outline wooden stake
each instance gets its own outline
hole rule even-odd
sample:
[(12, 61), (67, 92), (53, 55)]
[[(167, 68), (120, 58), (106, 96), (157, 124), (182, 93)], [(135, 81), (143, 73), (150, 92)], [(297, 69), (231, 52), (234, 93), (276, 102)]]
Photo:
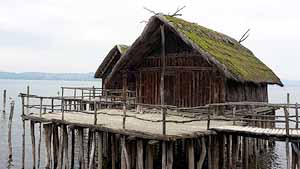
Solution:
[(147, 144), (146, 147), (146, 154), (147, 152), (146, 157), (146, 167), (147, 165), (146, 169), (153, 169), (153, 146), (151, 144)]
[(144, 153), (143, 148), (143, 140), (137, 140), (137, 169), (144, 169), (144, 162), (143, 153), (144, 155), (143, 151)]
[(51, 167), (51, 124), (45, 124), (43, 125), (44, 129), (44, 135), (45, 141), (46, 157), (46, 164), (45, 168), (48, 169), (52, 168)]
[(122, 136), (121, 141), (121, 146), (122, 146), (121, 150), (122, 148), (121, 153), (121, 169), (130, 169), (130, 161), (128, 155), (128, 153), (126, 145), (126, 140), (125, 136)]
[(84, 152), (83, 139), (84, 135), (83, 137), (83, 129), (78, 129), (78, 143), (79, 151), (78, 155), (79, 165), (81, 169), (85, 169), (84, 156)]
[(63, 164), (63, 169), (69, 169), (69, 155), (68, 151), (69, 153), (68, 146), (68, 134), (67, 127), (65, 124), (63, 127), (63, 149), (64, 147), (63, 153), (64, 153), (63, 158), (64, 164), (63, 162), (64, 166)]
[(33, 169), (37, 168), (36, 167), (36, 156), (35, 151), (36, 153), (35, 144), (35, 129), (34, 122), (32, 121), (30, 121), (31, 133), (32, 148), (32, 157), (33, 163), (32, 161), (33, 167)]
[(64, 130), (63, 132), (64, 125), (62, 124), (60, 127), (60, 137), (59, 144), (58, 159), (58, 164), (57, 169), (62, 169), (63, 161), (64, 157), (63, 159), (64, 142), (64, 136), (65, 138), (64, 134)]
[(58, 128), (58, 126), (54, 124), (52, 126), (53, 138), (52, 142), (53, 141), (52, 145), (53, 149), (53, 168), (56, 169), (58, 165), (58, 158), (59, 150), (58, 152), (59, 143)]
[(173, 169), (173, 157), (174, 159), (173, 154), (173, 142), (168, 142), (167, 147), (167, 169)]
[(232, 135), (232, 141), (231, 139), (232, 145), (232, 149), (231, 147), (232, 152), (232, 156), (231, 159), (232, 157), (231, 165), (232, 169), (236, 169), (237, 167), (238, 156), (239, 150), (238, 136), (236, 135)]
[(194, 142), (191, 138), (188, 142), (188, 168), (191, 169), (195, 169), (194, 163), (195, 165), (195, 160), (194, 153), (195, 155), (194, 148)]
[(13, 100), (12, 100), (10, 104), (10, 113), (9, 117), (8, 130), (8, 149), (9, 147), (8, 154), (8, 161), (11, 162), (13, 161), (12, 156), (12, 144), (11, 139), (12, 123), (14, 111), (14, 104), (15, 104)]
[(116, 139), (114, 134), (112, 134), (111, 137), (111, 154), (112, 152), (111, 157), (111, 161), (112, 169), (116, 169), (116, 141), (115, 143)]
[(89, 169), (93, 169), (94, 167), (94, 159), (95, 155), (96, 143), (96, 136), (94, 132), (92, 134), (92, 146), (90, 154)]
[(6, 111), (6, 90), (4, 90), (3, 93), (3, 113), (7, 112)]
[(198, 140), (197, 138), (197, 141), (199, 145), (201, 148), (201, 153), (198, 161), (197, 162), (197, 169), (202, 169), (203, 165), (206, 155), (206, 151), (205, 138), (203, 137), (201, 137), (201, 143), (199, 138)]
[(97, 133), (98, 139), (98, 168), (96, 169), (103, 169), (103, 133), (99, 132)]
[(166, 150), (166, 141), (162, 141), (162, 169), (167, 169), (166, 162), (167, 158), (166, 155), (167, 157)]
[(71, 161), (70, 168), (73, 169), (74, 169), (74, 165), (75, 151), (75, 132), (74, 128), (69, 129), (71, 130)]
[[(41, 155), (41, 140), (42, 134), (41, 123), (39, 123), (39, 135), (38, 150), (38, 168), (40, 168), (40, 161), (41, 157), (40, 159)], [(43, 109), (42, 108), (43, 98), (40, 98), (40, 112), (39, 116), (42, 117), (42, 111)]]
[(248, 158), (249, 154), (248, 149), (249, 151), (248, 146), (248, 138), (244, 137), (243, 140), (243, 150), (244, 148), (243, 155), (243, 166), (242, 164), (243, 168), (244, 169), (248, 169), (249, 167), (249, 163)]
[[(25, 169), (25, 144), (26, 146), (25, 141), (25, 133), (26, 135), (25, 130), (26, 132), (25, 125), (25, 121), (22, 117), (22, 125), (23, 129), (22, 138), (22, 169)], [(22, 102), (21, 100), (22, 104), (22, 116), (26, 115), (25, 114), (24, 103), (24, 97), (22, 96), (21, 98)]]

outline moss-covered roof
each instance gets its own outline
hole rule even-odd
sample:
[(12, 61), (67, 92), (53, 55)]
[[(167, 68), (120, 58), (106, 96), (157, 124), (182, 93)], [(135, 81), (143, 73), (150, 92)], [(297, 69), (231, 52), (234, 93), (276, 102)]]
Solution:
[(282, 85), (280, 79), (275, 75), (273, 71), (269, 68), (261, 61), (248, 49), (242, 45), (236, 40), (228, 36), (210, 29), (206, 28), (195, 23), (188, 22), (184, 20), (175, 17), (167, 16), (155, 16), (172, 27), (179, 33), (187, 39), (192, 43), (194, 48), (196, 46), (197, 50), (211, 58), (214, 62), (218, 62), (218, 64), (223, 66), (223, 68), (231, 74), (234, 79), (241, 81), (245, 81), (257, 83), (270, 83)]
[[(94, 76), (96, 78), (103, 78), (103, 76), (108, 70), (110, 74), (110, 72), (112, 68), (113, 68), (115, 63), (117, 61), (125, 54), (129, 47), (129, 46), (121, 44), (118, 44), (113, 47), (104, 59), (101, 64), (98, 68)], [(113, 61), (112, 61), (114, 58), (117, 59), (114, 63)]]

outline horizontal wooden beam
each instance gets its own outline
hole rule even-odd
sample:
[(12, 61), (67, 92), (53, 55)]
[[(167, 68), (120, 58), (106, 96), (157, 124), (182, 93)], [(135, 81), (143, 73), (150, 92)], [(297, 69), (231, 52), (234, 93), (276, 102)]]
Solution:
[[(166, 66), (166, 71), (176, 70), (179, 71), (211, 71), (216, 70), (215, 68), (211, 67), (204, 67), (188, 66)], [(160, 71), (161, 69), (161, 67), (142, 67), (144, 68), (140, 68), (139, 71)]]

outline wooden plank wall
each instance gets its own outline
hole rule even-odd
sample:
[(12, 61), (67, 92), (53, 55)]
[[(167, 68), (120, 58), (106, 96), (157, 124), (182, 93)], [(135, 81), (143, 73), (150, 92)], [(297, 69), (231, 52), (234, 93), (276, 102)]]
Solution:
[[(175, 99), (170, 100), (166, 100), (166, 104), (175, 105), (181, 107), (188, 107), (204, 105), (210, 103), (220, 102), (224, 102), (225, 98), (225, 90), (224, 81), (222, 77), (218, 71), (201, 58), (198, 54), (192, 53), (179, 53), (174, 54), (167, 54), (166, 65), (167, 63), (167, 76), (172, 76), (175, 78), (166, 78), (165, 80), (166, 90), (170, 89), (172, 85), (174, 86), (172, 91), (165, 93), (171, 93)], [(142, 89), (137, 89), (137, 91), (142, 91), (138, 94), (140, 98), (139, 102), (150, 104), (160, 104), (160, 94), (159, 90), (160, 80), (160, 60), (159, 56), (148, 56), (144, 61), (140, 68), (141, 76), (138, 83), (137, 82), (137, 87)]]
[(229, 102), (248, 101), (262, 102), (266, 102), (268, 101), (268, 97), (267, 84), (262, 84), (258, 85), (253, 83), (243, 83), (237, 82), (230, 80), (229, 79), (226, 83), (226, 101)]

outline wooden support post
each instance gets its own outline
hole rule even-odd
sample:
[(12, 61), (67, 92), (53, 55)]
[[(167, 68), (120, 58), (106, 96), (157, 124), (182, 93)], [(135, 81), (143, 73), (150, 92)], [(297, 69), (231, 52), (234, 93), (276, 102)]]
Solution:
[(143, 156), (144, 156), (143, 144), (143, 140), (137, 140), (137, 169), (144, 169), (144, 160)]
[(166, 141), (162, 141), (162, 169), (167, 169), (167, 161), (166, 163), (167, 157), (167, 155), (166, 152), (167, 154), (166, 150), (167, 152), (166, 147)]
[(94, 167), (94, 159), (95, 155), (96, 143), (96, 136), (94, 132), (92, 134), (92, 146), (90, 154), (89, 169), (93, 169)]
[(146, 167), (147, 165), (146, 169), (153, 169), (153, 146), (151, 144), (147, 144), (146, 147)]
[(213, 169), (218, 169), (219, 167), (219, 159), (220, 161), (219, 156), (219, 152), (220, 154), (219, 149), (219, 143), (220, 143), (217, 137), (218, 136), (213, 136), (213, 145), (212, 143), (213, 147), (213, 160), (212, 165), (213, 163)]
[(201, 147), (201, 151), (199, 159), (197, 162), (197, 169), (202, 169), (203, 165), (206, 155), (206, 151), (205, 138), (203, 137), (199, 138), (201, 139), (197, 139), (197, 143), (199, 144), (199, 147)]
[(31, 87), (27, 86), (27, 92), (26, 90), (27, 94), (27, 97), (26, 102), (27, 106), (26, 110), (26, 114), (29, 114), (29, 108), (30, 110), (29, 105), (29, 100), (30, 88)]
[(125, 129), (126, 119), (126, 114), (127, 110), (126, 110), (127, 94), (128, 89), (127, 80), (127, 72), (123, 72), (123, 77), (122, 75), (123, 81), (123, 126), (122, 124), (123, 129)]
[(207, 120), (207, 130), (211, 129), (210, 128), (210, 117), (211, 119), (210, 115), (211, 117), (210, 106), (208, 106), (207, 111), (208, 112), (207, 115), (208, 115)]
[(7, 112), (6, 111), (6, 98), (7, 100), (6, 96), (7, 92), (6, 94), (6, 90), (4, 90), (3, 93), (3, 113)]
[(232, 143), (232, 149), (231, 147), (232, 153), (232, 157), (231, 157), (232, 159), (231, 164), (232, 162), (231, 168), (228, 169), (236, 169), (237, 167), (238, 155), (239, 149), (238, 136), (236, 135), (232, 135), (231, 141)]
[(227, 167), (228, 169), (232, 169), (233, 168), (232, 159), (232, 135), (229, 135), (229, 133), (226, 137), (227, 139), (226, 144), (227, 160)]
[(188, 140), (188, 169), (195, 169), (195, 159), (194, 154), (195, 156), (194, 147), (194, 143), (193, 139), (189, 139), (191, 140)]
[(44, 134), (45, 142), (46, 158), (46, 163), (45, 167), (46, 169), (50, 169), (51, 167), (51, 132), (52, 128), (51, 124), (45, 124), (43, 125), (44, 129)]
[(130, 169), (130, 163), (129, 156), (126, 145), (126, 140), (125, 136), (122, 136), (121, 141), (121, 169)]
[(32, 121), (30, 121), (31, 134), (32, 148), (32, 158), (33, 162), (32, 163), (33, 169), (37, 168), (36, 167), (36, 156), (35, 151), (36, 153), (35, 144), (35, 129), (34, 122)]
[(164, 90), (164, 85), (165, 67), (166, 67), (165, 62), (165, 36), (164, 25), (162, 25), (160, 26), (161, 34), (161, 68), (162, 66), (161, 73), (160, 90), (161, 101), (162, 111), (162, 132), (165, 136), (166, 132), (166, 125), (165, 123), (166, 113), (164, 105), (165, 103)]
[(111, 163), (112, 169), (116, 169), (116, 150), (117, 152), (116, 147), (116, 139), (114, 134), (112, 134), (111, 137)]
[(217, 140), (218, 138), (219, 144), (219, 148), (218, 146), (219, 152), (219, 168), (221, 169), (224, 165), (225, 167), (225, 163), (223, 162), (225, 162), (224, 158), (225, 158), (224, 152), (225, 153), (224, 151), (225, 147), (225, 142), (224, 137), (226, 137), (222, 134), (219, 134)]
[(25, 125), (26, 127), (25, 122), (24, 116), (25, 114), (25, 108), (24, 110), (25, 106), (24, 108), (25, 104), (24, 106), (25, 103), (23, 95), (21, 98), (22, 106), (22, 126), (23, 130), (22, 137), (22, 169), (25, 169), (25, 144), (26, 146), (25, 141), (25, 136), (26, 132)]
[[(41, 153), (41, 146), (42, 132), (41, 123), (39, 123), (39, 135), (38, 150), (38, 162), (37, 167), (40, 168)], [(43, 98), (40, 98), (40, 110), (39, 114), (40, 118), (42, 117), (42, 113), (43, 109), (42, 105), (43, 103)]]
[(60, 137), (59, 144), (58, 159), (58, 164), (57, 169), (62, 169), (63, 162), (64, 158), (63, 159), (64, 145), (64, 136), (65, 138), (64, 134), (64, 130), (63, 132), (64, 125), (62, 124), (60, 127)]
[(64, 89), (62, 86), (62, 95), (61, 99), (62, 97), (61, 104), (62, 118), (63, 121), (64, 119), (64, 111), (65, 107), (64, 98)]
[(98, 165), (97, 169), (103, 169), (103, 134), (102, 132), (98, 132), (97, 134), (98, 140), (97, 144), (98, 142)]
[(63, 125), (63, 150), (64, 148), (63, 153), (63, 169), (67, 168), (67, 169), (71, 168), (69, 166), (69, 149), (67, 148), (69, 148), (68, 144), (69, 146), (68, 141), (68, 135), (67, 126), (65, 125)]
[(167, 147), (167, 169), (173, 169), (173, 157), (174, 159), (173, 154), (173, 142), (169, 141), (171, 142), (168, 142)]
[(78, 142), (78, 147), (79, 149), (78, 158), (80, 169), (85, 169), (84, 154), (83, 137), (84, 139), (83, 133), (83, 129), (81, 128), (82, 129), (78, 129), (78, 140), (77, 138)]
[(212, 164), (213, 166), (212, 161), (212, 137), (210, 134), (208, 137), (208, 169), (212, 169)]
[(244, 137), (243, 138), (243, 150), (244, 148), (243, 153), (243, 162), (242, 166), (244, 166), (241, 168), (245, 169), (249, 169), (249, 158), (248, 160), (249, 155), (248, 142), (248, 138)]
[(94, 125), (97, 125), (97, 111), (98, 109), (97, 104), (94, 98)]
[(59, 143), (58, 128), (58, 126), (54, 124), (52, 126), (53, 137), (52, 140), (53, 141), (52, 145), (53, 149), (53, 168), (56, 169), (58, 165), (58, 156), (59, 150), (58, 152)]
[(71, 161), (70, 168), (73, 169), (74, 169), (74, 165), (75, 153), (75, 132), (74, 128), (70, 128), (71, 134), (71, 159), (70, 157)]
[(8, 130), (8, 161), (11, 162), (13, 161), (12, 154), (12, 144), (11, 139), (12, 139), (11, 135), (12, 127), (12, 123), (14, 111), (14, 104), (15, 104), (13, 100), (12, 100), (10, 104), (10, 113), (9, 117)]

